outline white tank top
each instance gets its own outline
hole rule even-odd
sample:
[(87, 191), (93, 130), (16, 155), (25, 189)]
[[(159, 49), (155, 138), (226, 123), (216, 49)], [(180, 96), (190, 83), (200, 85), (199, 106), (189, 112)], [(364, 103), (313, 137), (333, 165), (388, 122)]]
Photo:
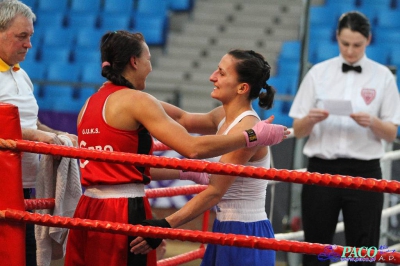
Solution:
[[(244, 177), (236, 177), (235, 181), (228, 190), (217, 205), (217, 219), (221, 221), (232, 221), (253, 222), (267, 219), (267, 215), (265, 211), (266, 190), (268, 182), (268, 180), (266, 180)], [(254, 116), (260, 119), (256, 112), (253, 110), (251, 111), (246, 111), (239, 115), (232, 123), (221, 135), (225, 135), (238, 123), (246, 116)], [(270, 168), (270, 153), (268, 152), (266, 156), (260, 160), (244, 164), (247, 166)], [(209, 161), (216, 162), (220, 161), (221, 156), (208, 159)], [(219, 124), (218, 131), (225, 121), (225, 117)]]

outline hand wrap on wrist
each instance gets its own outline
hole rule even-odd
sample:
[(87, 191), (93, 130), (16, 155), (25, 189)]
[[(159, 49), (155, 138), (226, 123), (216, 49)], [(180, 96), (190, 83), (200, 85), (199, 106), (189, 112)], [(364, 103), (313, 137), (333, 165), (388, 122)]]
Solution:
[(262, 146), (269, 146), (274, 145), (279, 143), (283, 140), (285, 129), (285, 127), (281, 125), (271, 124), (264, 120), (259, 122), (251, 129), (244, 131), (243, 133), (246, 139), (247, 147)]
[(189, 180), (193, 181), (198, 184), (207, 185), (209, 184), (209, 175), (208, 173), (200, 172), (195, 172), (179, 170), (179, 179), (182, 180)]
[[(146, 226), (153, 226), (167, 228), (171, 228), (170, 224), (165, 220), (167, 219), (154, 219), (152, 220), (145, 220), (140, 223), (141, 225)], [(152, 249), (156, 249), (161, 243), (163, 239), (157, 238), (144, 238), (148, 244)]]

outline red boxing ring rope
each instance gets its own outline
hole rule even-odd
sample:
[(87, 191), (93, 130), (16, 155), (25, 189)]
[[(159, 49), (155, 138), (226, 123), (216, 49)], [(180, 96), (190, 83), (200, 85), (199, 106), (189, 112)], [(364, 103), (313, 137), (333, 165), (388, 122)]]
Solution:
[[(45, 215), (16, 210), (5, 210), (0, 212), (0, 219), (4, 219), (9, 221), (35, 223), (35, 224), (47, 226), (80, 229), (89, 229), (93, 231), (122, 234), (127, 235), (178, 240), (185, 241), (215, 244), (229, 246), (236, 246), (261, 249), (270, 249), (279, 251), (317, 255), (323, 252), (326, 245), (314, 243), (310, 243), (288, 240), (280, 240), (241, 235), (217, 233), (198, 231), (179, 229), (164, 228), (148, 226), (141, 226), (105, 221), (73, 218)], [(379, 255), (379, 262), (387, 262), (400, 264), (400, 252), (385, 252)], [(357, 248), (357, 255), (359, 251), (363, 257), (367, 255), (367, 250)], [(336, 250), (340, 255), (343, 251), (343, 246), (337, 246)]]
[[(46, 144), (20, 140), (8, 140), (0, 139), (0, 154), (16, 164), (21, 162), (12, 159), (15, 153), (8, 157), (9, 151), (2, 151), (1, 148), (13, 150), (56, 155), (74, 158), (87, 159), (112, 163), (129, 163), (140, 166), (177, 169), (218, 174), (223, 174), (306, 184), (313, 184), (336, 187), (345, 187), (379, 192), (400, 193), (400, 182), (345, 176), (260, 168), (230, 164), (214, 163), (198, 160), (191, 160), (114, 152), (98, 151)], [(0, 211), (0, 219), (15, 222), (9, 223), (0, 223), (0, 227), (6, 224), (17, 225), (18, 233), (22, 232), (22, 227), (26, 222), (49, 226), (83, 229), (87, 228), (94, 231), (149, 237), (172, 239), (195, 242), (273, 250), (316, 255), (322, 253), (327, 245), (285, 240), (268, 239), (250, 236), (239, 235), (154, 227), (148, 226), (144, 227), (103, 221), (71, 218), (36, 214), (22, 211), (23, 206), (16, 206), (17, 210), (6, 210)], [(0, 116), (4, 118), (5, 125), (9, 125), (8, 121), (15, 120), (11, 128), (14, 134), (8, 134), (9, 130), (0, 130), (1, 136), (17, 139), (21, 138), (18, 116), (18, 110), (15, 106), (3, 104), (0, 108), (7, 111), (0, 112)], [(5, 259), (12, 258), (9, 262), (15, 265), (22, 265), (22, 260), (15, 262), (15, 258), (24, 258), (22, 251), (6, 244), (0, 250)], [(400, 252), (391, 253), (384, 252), (378, 262), (400, 263)], [(53, 205), (52, 199), (45, 199), (33, 204), (37, 209)], [(367, 250), (360, 248), (355, 250), (363, 256), (367, 255)], [(16, 193), (16, 198), (23, 203), (21, 193)], [(343, 252), (343, 246), (337, 246), (336, 252)], [(17, 190), (21, 188), (22, 184), (11, 186)], [(15, 172), (12, 177), (21, 177), (21, 173)], [(23, 238), (14, 234), (13, 239), (23, 240)], [(177, 192), (172, 191), (163, 191), (172, 195)], [(6, 203), (10, 201), (6, 196), (2, 196)], [(4, 158), (1, 165), (8, 166)], [(161, 194), (163, 192), (157, 191), (153, 195)], [(159, 149), (167, 149), (161, 145)], [(203, 251), (199, 250), (199, 254)]]
[(56, 155), (67, 157), (92, 160), (113, 163), (130, 163), (138, 166), (162, 168), (177, 169), (199, 172), (205, 172), (213, 174), (222, 174), (255, 178), (305, 184), (313, 184), (325, 186), (366, 190), (370, 191), (400, 194), (400, 182), (393, 180), (380, 180), (369, 178), (356, 177), (315, 173), (305, 172), (301, 172), (293, 170), (285, 170), (258, 168), (256, 167), (205, 161), (201, 160), (171, 158), (118, 152), (99, 151), (55, 145), (21, 140), (5, 140), (0, 138), (0, 148), (4, 148), (28, 152)]

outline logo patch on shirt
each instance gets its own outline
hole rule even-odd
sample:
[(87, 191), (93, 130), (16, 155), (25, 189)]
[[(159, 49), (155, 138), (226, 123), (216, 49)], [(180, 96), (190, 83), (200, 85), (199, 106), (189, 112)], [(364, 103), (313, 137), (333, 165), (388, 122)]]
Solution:
[(376, 91), (375, 89), (371, 89), (363, 88), (361, 92), (361, 96), (362, 96), (366, 104), (369, 105), (374, 99), (376, 95)]

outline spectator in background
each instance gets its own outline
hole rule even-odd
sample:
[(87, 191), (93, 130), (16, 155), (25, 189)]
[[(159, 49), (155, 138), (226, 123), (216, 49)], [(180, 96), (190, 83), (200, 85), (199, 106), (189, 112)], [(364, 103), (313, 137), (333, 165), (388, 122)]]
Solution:
[[(24, 140), (39, 141), (49, 143), (57, 143), (55, 137), (59, 134), (67, 134), (67, 133), (54, 130), (39, 122), (38, 117), (38, 106), (35, 98), (33, 94), (33, 86), (31, 81), (26, 73), (18, 64), (24, 60), (28, 50), (32, 47), (30, 39), (34, 32), (33, 21), (37, 18), (30, 8), (21, 2), (16, 0), (5, 0), (0, 2), (0, 102), (10, 103), (17, 106), (19, 110), (22, 132), (22, 136)], [(39, 154), (36, 154), (24, 152), (22, 156), (22, 173), (24, 193), (24, 198), (30, 198), (30, 192), (35, 185), (36, 175), (39, 163)], [(26, 224), (26, 266), (36, 265), (36, 244), (34, 234), (34, 224)], [(77, 136), (68, 134), (68, 135), (75, 145), (77, 144)]]
[[(303, 153), (309, 158), (307, 171), (381, 179), (380, 159), (384, 153), (382, 140), (390, 142), (396, 138), (397, 128), (400, 122), (400, 107), (399, 92), (393, 75), (387, 67), (369, 59), (365, 52), (371, 40), (371, 33), (369, 20), (361, 12), (349, 12), (342, 15), (338, 22), (336, 35), (341, 55), (313, 66), (307, 74), (301, 84), (290, 111), (289, 115), (294, 118), (293, 127), (296, 138), (308, 137)], [(302, 216), (305, 235), (305, 241), (327, 244), (332, 243), (340, 210), (342, 210), (345, 227), (346, 246), (379, 247), (381, 213), (383, 206), (383, 194), (359, 190), (325, 187), (313, 185), (303, 185), (302, 194)], [(330, 100), (335, 100), (337, 104), (351, 103), (352, 111), (347, 114), (338, 115), (327, 110), (325, 105)], [(303, 255), (303, 265), (329, 265), (329, 261), (318, 261), (317, 256)], [(356, 262), (349, 262), (349, 265), (375, 265), (371, 263)]]

